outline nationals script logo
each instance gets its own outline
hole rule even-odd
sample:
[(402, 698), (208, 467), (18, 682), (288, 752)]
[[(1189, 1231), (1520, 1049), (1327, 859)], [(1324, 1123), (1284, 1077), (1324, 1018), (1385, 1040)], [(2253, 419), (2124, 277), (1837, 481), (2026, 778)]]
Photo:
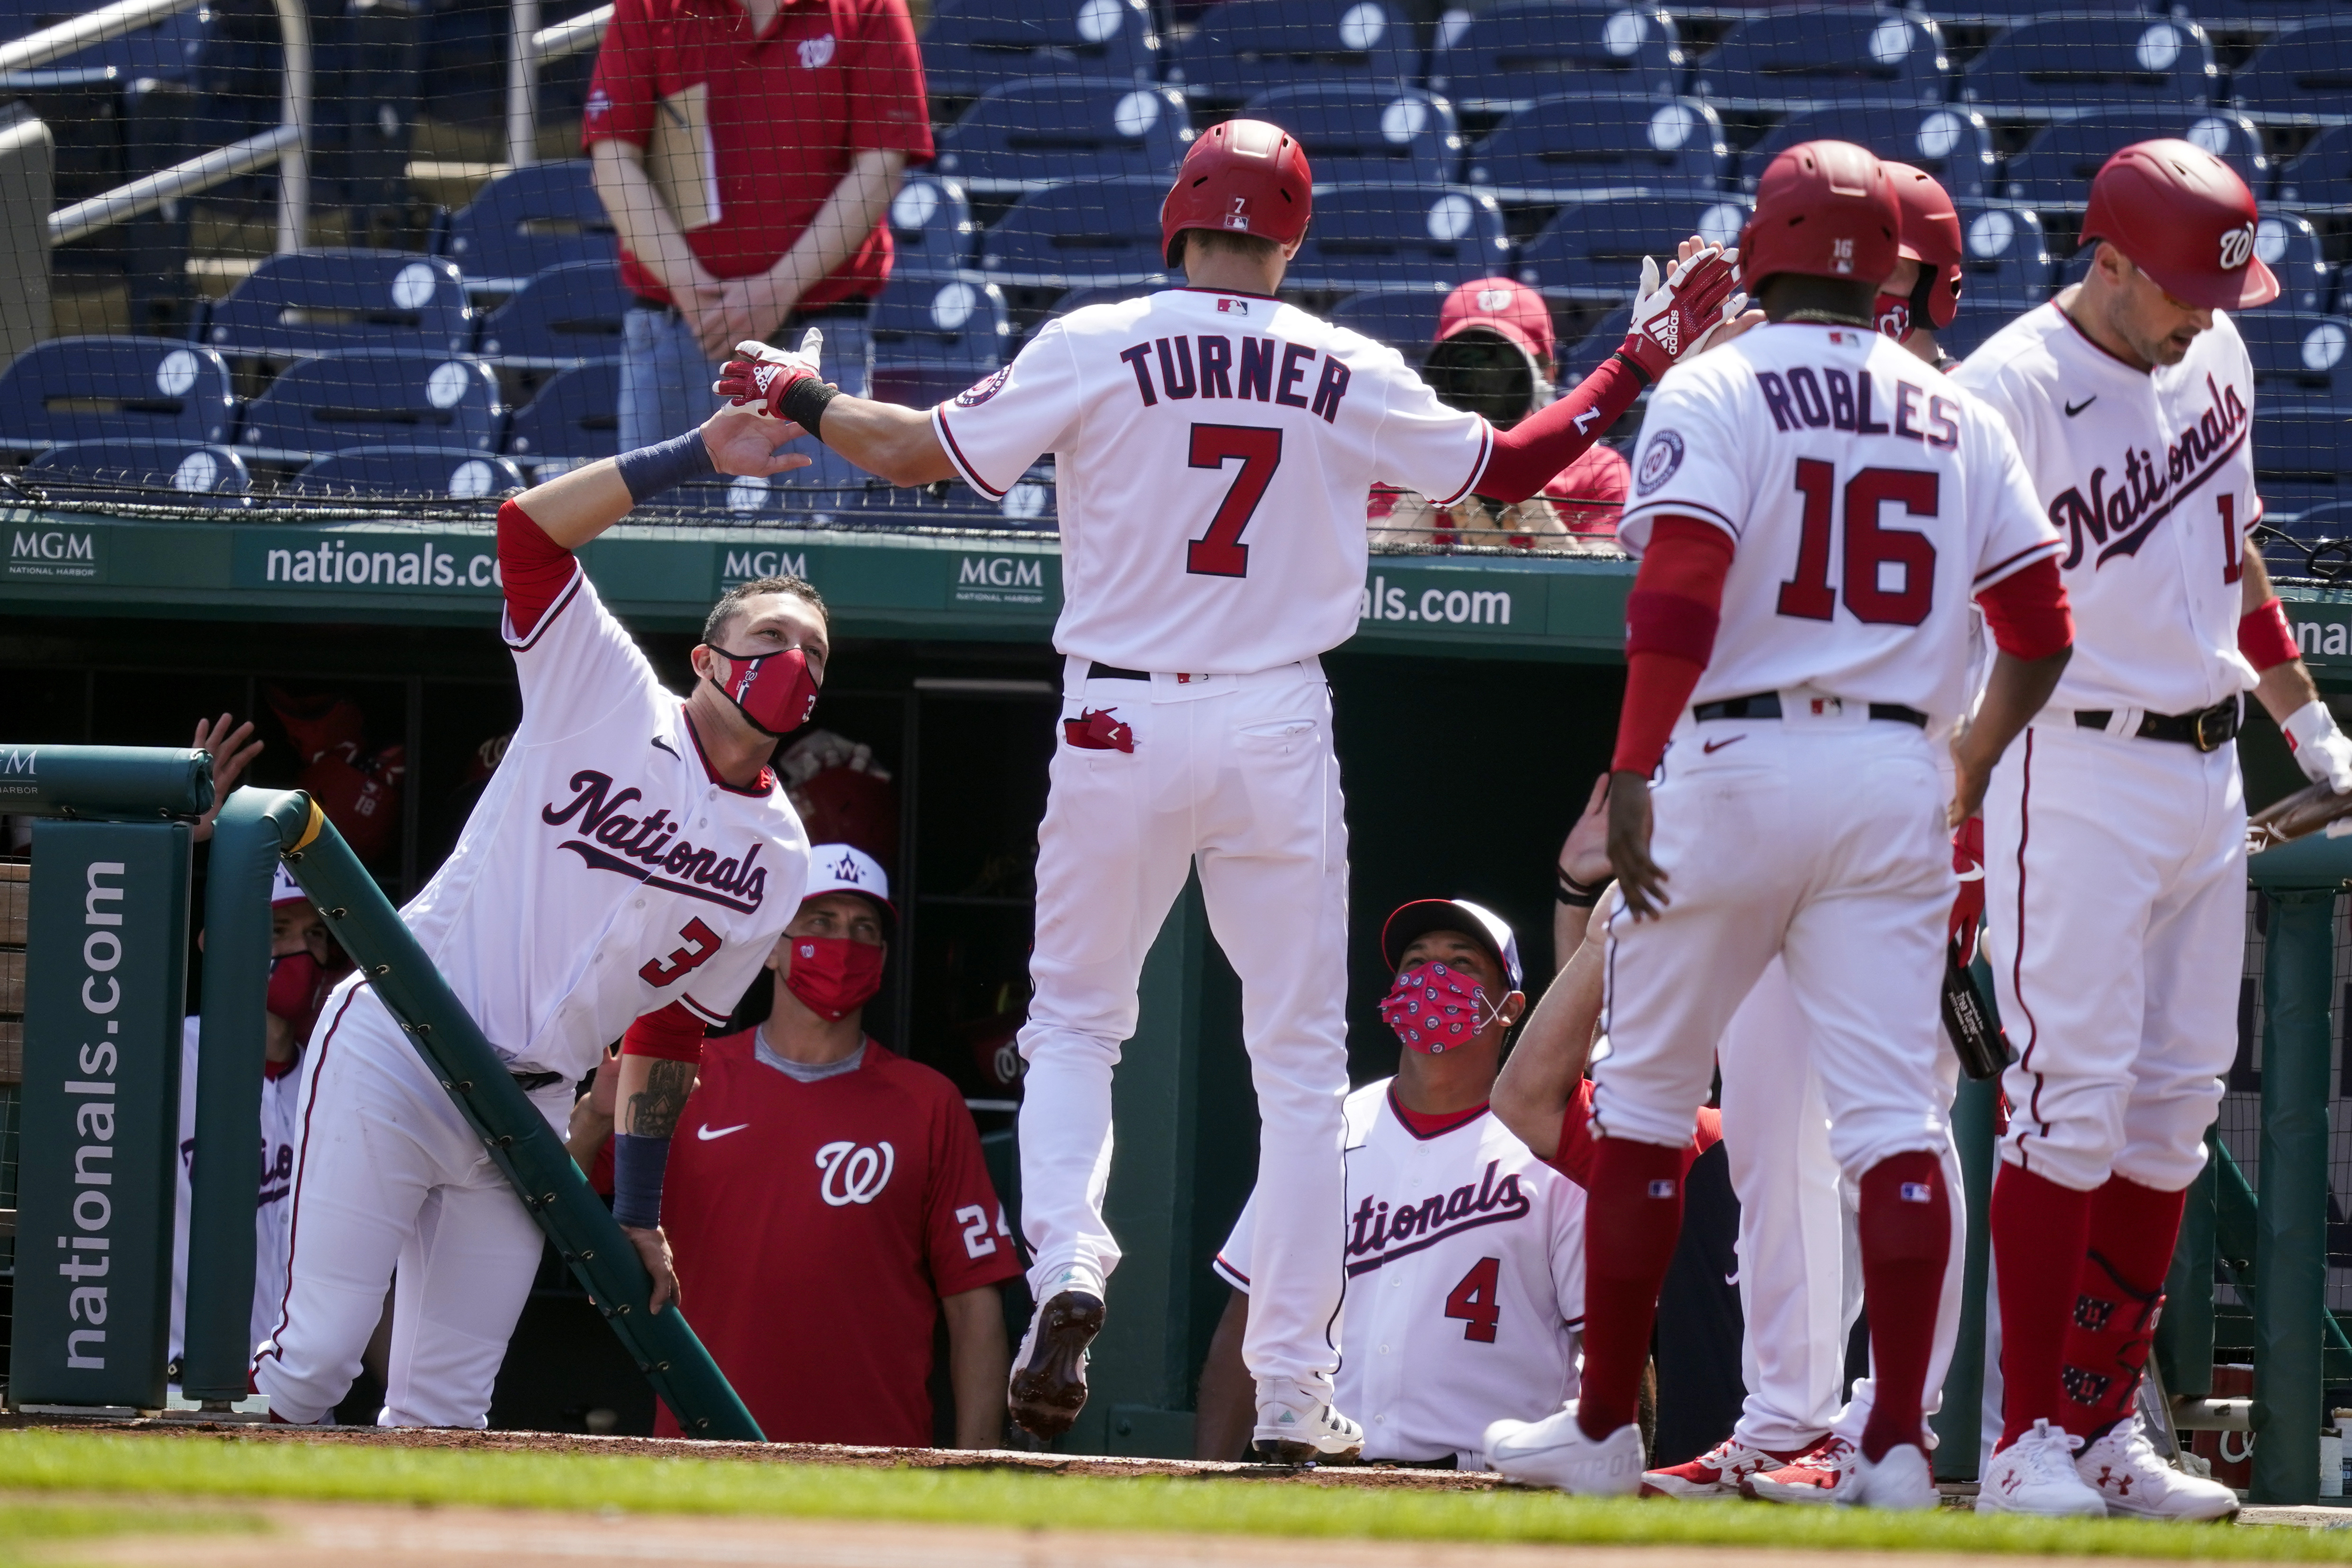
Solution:
[(2212, 403), (2206, 412), (2180, 432), (2160, 461), (2142, 447), (2127, 450), (2121, 480), (2110, 490), (2107, 467), (2094, 468), (2086, 498), (2081, 487), (2071, 487), (2053, 500), (2047, 510), (2051, 522), (2068, 537), (2069, 552), (2061, 566), (2071, 571), (2092, 548), (2097, 551), (2095, 568), (2118, 556), (2134, 556), (2156, 528), (2181, 500), (2197, 491), (2245, 441), (2249, 416), (2236, 387), (2220, 388), (2209, 374), (2205, 382)]
[(1352, 1216), (1346, 1268), (1350, 1278), (1376, 1269), (1390, 1261), (1422, 1251), (1455, 1234), (1527, 1216), (1532, 1210), (1532, 1202), (1521, 1187), (1517, 1173), (1497, 1176), (1500, 1161), (1489, 1161), (1479, 1187), (1465, 1186), (1413, 1203), (1391, 1205), (1368, 1194)]
[(629, 816), (621, 809), (643, 797), (634, 785), (613, 794), (613, 778), (600, 772), (582, 769), (569, 780), (575, 796), (561, 808), (550, 802), (542, 807), (542, 821), (552, 826), (576, 820), (580, 836), (559, 846), (579, 854), (589, 868), (616, 872), (640, 882), (746, 913), (756, 911), (764, 898), (765, 868), (754, 864), (762, 846), (756, 841), (740, 857), (720, 858), (715, 849), (695, 847), (681, 837), (666, 806), (643, 816)]

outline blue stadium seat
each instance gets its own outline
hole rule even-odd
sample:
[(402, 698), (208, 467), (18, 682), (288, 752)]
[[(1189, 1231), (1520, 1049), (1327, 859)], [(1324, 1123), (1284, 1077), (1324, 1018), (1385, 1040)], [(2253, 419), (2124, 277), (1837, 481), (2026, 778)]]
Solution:
[(278, 460), (331, 453), (369, 443), (443, 447), (493, 453), (499, 450), (505, 420), (497, 375), (486, 363), (436, 355), (382, 351), (358, 351), (302, 360), (287, 369), (246, 409), (240, 447), (249, 454), (271, 455)]
[(1460, 187), (1366, 185), (1332, 187), (1317, 193), (1314, 216), (1302, 247), (1286, 276), (1286, 287), (1307, 289), (1357, 290), (1420, 284), (1453, 284), (1507, 269), (1510, 250), (1500, 209), (1491, 195)]
[(926, 408), (971, 386), (1005, 363), (1013, 340), (1011, 316), (1000, 289), (982, 281), (894, 279), (875, 305), (868, 327), (874, 348), (871, 393), (877, 399)]
[(1563, 97), (1541, 100), (1503, 121), (1470, 154), (1466, 180), (1505, 202), (1542, 204), (1598, 195), (1712, 191), (1719, 189), (1732, 163), (1722, 125), (1714, 110), (1700, 100)]
[(611, 263), (617, 259), (615, 230), (592, 185), (588, 161), (575, 160), (536, 164), (501, 174), (478, 189), (471, 202), (450, 216), (441, 250), (458, 265), (471, 290), (504, 291), (550, 267), (591, 260)]
[(1956, 200), (1991, 195), (1999, 161), (1994, 132), (1983, 117), (1966, 108), (1855, 101), (1826, 104), (1790, 115), (1742, 153), (1742, 178), (1750, 192), (1774, 156), (1790, 146), (1818, 139), (1843, 140), (1863, 145), (1882, 158), (1906, 163), (1933, 175)]
[(140, 337), (74, 336), (49, 340), (26, 351), (0, 374), (0, 448), (27, 450), (58, 443), (132, 438), (200, 444), (226, 442), (234, 437), (236, 405), (230, 372), (219, 354), (182, 342)]
[(2204, 29), (2191, 21), (2137, 14), (2063, 14), (2021, 23), (2000, 35), (1969, 66), (1961, 82), (1960, 100), (2008, 118), (2062, 119), (2084, 109), (2192, 107), (2210, 103), (2222, 80)]
[(2352, 20), (2331, 6), (2310, 21), (2274, 33), (2232, 76), (2230, 94), (2238, 107), (2251, 113), (2284, 116), (2340, 116), (2352, 111)]
[(1762, 12), (1735, 25), (1712, 55), (1694, 67), (1692, 92), (1718, 101), (1753, 106), (1797, 108), (1811, 100), (1834, 98), (1933, 104), (1948, 97), (1950, 68), (1938, 25), (1916, 14), (1865, 5)]
[(505, 444), (506, 455), (539, 479), (598, 458), (617, 455), (620, 368), (616, 360), (581, 363), (556, 374), (541, 386), (530, 404), (512, 414)]
[(1631, 324), (1631, 306), (1621, 306), (1604, 312), (1580, 333), (1574, 342), (1565, 345), (1559, 355), (1558, 384), (1564, 389), (1574, 387), (1601, 366), (1601, 363), (1621, 347)]
[(1464, 144), (1454, 110), (1445, 100), (1414, 89), (1368, 83), (1320, 83), (1276, 89), (1249, 101), (1243, 113), (1283, 127), (1306, 147), (1317, 184), (1443, 184), (1458, 178)]
[(989, 281), (1010, 286), (1066, 289), (1165, 280), (1167, 270), (1161, 247), (1159, 212), (1168, 186), (1164, 178), (1125, 178), (1059, 185), (1026, 194), (982, 237), (981, 266)]
[(1356, 81), (1403, 86), (1419, 79), (1421, 61), (1412, 29), (1402, 12), (1383, 0), (1223, 0), (1202, 14), (1197, 29), (1170, 52), (1169, 79), (1196, 102), (1238, 105), (1276, 88), (1322, 81)]
[(1641, 260), (1647, 256), (1667, 264), (1680, 241), (1694, 235), (1728, 246), (1734, 245), (1749, 209), (1745, 198), (1694, 196), (1626, 197), (1564, 206), (1547, 226), (1521, 247), (1515, 268), (1521, 280), (1555, 297), (1620, 301), (1629, 300), (1638, 283)]
[(1123, 302), (1160, 291), (1168, 285), (1163, 281), (1149, 281), (1128, 284), (1084, 287), (1072, 289), (1055, 299), (1047, 311), (1047, 318), (1057, 318), (1093, 305)]
[(320, 250), (271, 256), (213, 307), (201, 341), (227, 356), (288, 359), (353, 349), (382, 348), (461, 354), (472, 349), (477, 321), (455, 261), (395, 251)]
[(52, 498), (126, 499), (126, 491), (169, 491), (194, 503), (241, 508), (249, 504), (250, 475), (240, 454), (225, 446), (172, 441), (120, 439), (68, 443), (47, 448), (27, 464), (24, 477)]
[(1466, 113), (1498, 114), (1523, 109), (1540, 98), (1573, 93), (1664, 97), (1683, 91), (1686, 63), (1675, 26), (1664, 11), (1651, 5), (1623, 5), (1612, 0), (1507, 0), (1477, 13), (1449, 12), (1432, 56), (1428, 86)]
[(1338, 303), (1331, 311), (1330, 320), (1398, 351), (1417, 364), (1433, 341), (1442, 307), (1450, 290), (1433, 285), (1367, 290), (1350, 295)]
[(961, 183), (916, 171), (906, 179), (892, 202), (888, 220), (894, 241), (893, 276), (943, 276), (961, 271), (974, 265), (981, 226), (974, 219), (964, 190)]
[(2013, 312), (2043, 302), (2056, 284), (2055, 267), (2041, 219), (2032, 209), (1962, 201), (1956, 203), (1965, 236), (1961, 314), (1963, 318), (1994, 312)]
[(2279, 172), (2275, 198), (2281, 206), (2305, 212), (2340, 212), (2352, 208), (2352, 127), (2335, 125), (2325, 130)]
[[(118, 38), (88, 47), (30, 71), (12, 73), (8, 82), (12, 92), (127, 84), (141, 78), (181, 82), (195, 70), (215, 32), (214, 14), (208, 7), (194, 6)], [(95, 4), (76, 4), (69, 0), (0, 0), (0, 42), (12, 42), (97, 8)]]
[(2043, 210), (2076, 210), (2087, 203), (2090, 182), (2108, 158), (2125, 146), (2159, 137), (2184, 138), (2224, 159), (2257, 194), (2268, 190), (2273, 174), (2259, 130), (2242, 115), (2219, 109), (2191, 113), (2132, 109), (2105, 110), (2044, 126), (2023, 151), (2010, 157), (2003, 174), (2000, 195)]
[(1192, 134), (1184, 96), (1172, 89), (1133, 81), (1063, 77), (1029, 78), (993, 87), (939, 137), (935, 169), (982, 195), (1019, 193), (1072, 180), (1133, 175), (1168, 179), (1181, 160)]
[(2265, 413), (2289, 403), (2315, 403), (2352, 407), (2352, 321), (2330, 315), (2273, 308), (2235, 312), (2231, 318), (2246, 344), (2254, 372), (2257, 408)]
[(1005, 0), (940, 0), (921, 41), (928, 90), (936, 98), (971, 98), (1013, 79), (1059, 73), (1147, 81), (1157, 75), (1159, 43), (1148, 0), (1045, 0), (1041, 4), (1011, 5)]
[(2257, 225), (2256, 254), (2277, 275), (2282, 286), (2281, 308), (2306, 311), (2328, 310), (2336, 300), (2338, 269), (2326, 258), (2321, 237), (2309, 220), (2293, 213), (2265, 213)]
[(289, 487), (298, 494), (425, 497), (466, 500), (495, 498), (526, 487), (527, 481), (514, 463), (502, 457), (464, 449), (422, 446), (380, 446), (335, 452), (312, 460), (295, 476)]
[(624, 316), (633, 299), (621, 283), (617, 266), (607, 259), (554, 265), (530, 279), (481, 322), (479, 353), (514, 368), (552, 368), (619, 355), (623, 348)]
[(2304, 405), (2266, 409), (2258, 405), (2252, 438), (2258, 489), (2265, 502), (2265, 513), (2294, 514), (2328, 502), (2352, 501), (2352, 408)]

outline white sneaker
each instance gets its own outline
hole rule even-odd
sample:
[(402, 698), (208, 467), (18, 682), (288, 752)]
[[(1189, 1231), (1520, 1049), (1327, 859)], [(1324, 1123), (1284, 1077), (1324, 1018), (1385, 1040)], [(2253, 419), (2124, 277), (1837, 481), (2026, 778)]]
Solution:
[(1756, 1500), (1801, 1505), (1840, 1504), (1848, 1500), (1859, 1451), (1850, 1440), (1832, 1434), (1789, 1466), (1750, 1475), (1742, 1482), (1741, 1495)]
[(2032, 1429), (2013, 1444), (1995, 1455), (1981, 1479), (1976, 1504), (1978, 1512), (2003, 1512), (2057, 1517), (2104, 1517), (2108, 1510), (2101, 1493), (2088, 1486), (2077, 1471), (2073, 1452), (2082, 1442), (2044, 1419), (2037, 1419)]
[(1933, 1510), (1942, 1502), (1926, 1454), (1918, 1446), (1905, 1444), (1893, 1447), (1876, 1463), (1856, 1454), (1850, 1482), (1834, 1500), (1841, 1504), (1890, 1510)]
[(1739, 1495), (1741, 1482), (1750, 1476), (1778, 1469), (1794, 1462), (1805, 1450), (1777, 1454), (1752, 1447), (1735, 1435), (1705, 1454), (1677, 1466), (1644, 1471), (1641, 1480), (1640, 1495), (1685, 1500), (1726, 1500)]
[(2235, 1491), (2221, 1483), (2174, 1468), (2158, 1456), (2135, 1415), (2086, 1446), (2074, 1460), (2078, 1478), (2102, 1499), (2109, 1515), (2189, 1521), (2217, 1521), (2235, 1516), (2241, 1506)]
[(1577, 1424), (1578, 1403), (1570, 1400), (1562, 1410), (1537, 1423), (1500, 1420), (1488, 1425), (1482, 1442), (1489, 1467), (1515, 1483), (1551, 1487), (1574, 1495), (1628, 1496), (1639, 1491), (1645, 1460), (1639, 1426), (1629, 1422), (1598, 1441), (1586, 1436)]
[(1293, 1384), (1262, 1384), (1252, 1447), (1264, 1458), (1275, 1463), (1309, 1464), (1320, 1461), (1351, 1461), (1360, 1458), (1365, 1440), (1362, 1426), (1339, 1414), (1328, 1403)]

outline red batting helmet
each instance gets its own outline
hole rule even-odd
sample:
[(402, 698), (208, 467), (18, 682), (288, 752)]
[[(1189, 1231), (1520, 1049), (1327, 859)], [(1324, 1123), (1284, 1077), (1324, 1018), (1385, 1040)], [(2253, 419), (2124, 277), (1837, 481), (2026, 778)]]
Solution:
[(2095, 176), (2082, 235), (2084, 247), (2101, 240), (2113, 244), (2175, 299), (2203, 307), (2236, 309), (2269, 303), (2281, 290), (2275, 277), (2254, 253), (2259, 208), (2246, 184), (2223, 160), (2187, 141), (2168, 138), (2134, 143), (2113, 155)]
[(1957, 211), (1948, 194), (1933, 177), (1911, 165), (1883, 160), (1882, 168), (1892, 184), (1901, 213), (1898, 256), (1922, 263), (1921, 276), (1911, 298), (1914, 322), (1923, 316), (1936, 330), (1948, 327), (1956, 316), (1962, 284), (1963, 233)]
[(1186, 228), (1215, 229), (1255, 235), (1286, 247), (1304, 237), (1311, 212), (1311, 175), (1305, 152), (1289, 133), (1266, 121), (1241, 119), (1215, 125), (1192, 141), (1161, 210), (1163, 253), (1171, 268), (1180, 265), (1178, 239)]
[(1878, 160), (1865, 149), (1849, 142), (1825, 140), (1796, 144), (1778, 154), (1759, 182), (1755, 211), (1738, 237), (1741, 286), (1754, 292), (1772, 275), (1789, 273), (1875, 283), (1890, 274), (1897, 257), (1902, 217), (1893, 186)]

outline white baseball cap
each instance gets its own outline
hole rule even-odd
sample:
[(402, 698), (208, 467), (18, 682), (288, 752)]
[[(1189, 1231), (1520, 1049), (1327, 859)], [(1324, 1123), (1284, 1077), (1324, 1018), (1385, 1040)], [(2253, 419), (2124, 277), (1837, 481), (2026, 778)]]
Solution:
[(845, 891), (860, 894), (873, 900), (895, 924), (896, 910), (890, 899), (887, 875), (874, 858), (851, 845), (836, 843), (813, 846), (807, 883), (803, 902), (829, 893)]
[(272, 880), (270, 901), (272, 908), (290, 902), (309, 902), (308, 896), (292, 878), (287, 866), (281, 861), (275, 868)]

